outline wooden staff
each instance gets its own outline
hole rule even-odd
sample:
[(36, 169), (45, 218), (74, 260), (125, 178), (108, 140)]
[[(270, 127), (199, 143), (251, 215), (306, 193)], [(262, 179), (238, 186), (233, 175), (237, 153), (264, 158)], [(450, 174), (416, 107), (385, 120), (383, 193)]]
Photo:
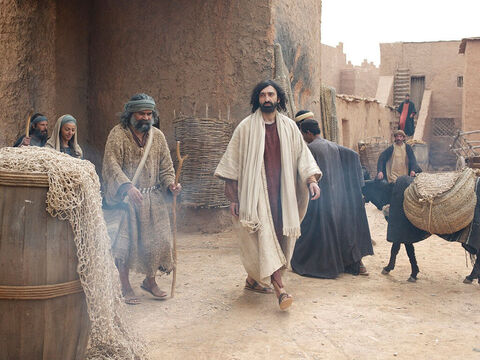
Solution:
[[(176, 212), (177, 194), (173, 193), (172, 213), (173, 223), (173, 262), (174, 260), (173, 275), (171, 289), (171, 297), (174, 298), (174, 290), (176, 282), (177, 259), (176, 238)], [(180, 152), (180, 141), (176, 141), (176, 151), (178, 162), (178, 166), (176, 171), (175, 180), (175, 185), (177, 186), (179, 182), (181, 171), (183, 165), (183, 161), (189, 156), (187, 155), (182, 158)]]
[(29, 137), (30, 134), (29, 134), (31, 119), (33, 115), (33, 111), (34, 110), (30, 111), (27, 121), (25, 136), (28, 137)]

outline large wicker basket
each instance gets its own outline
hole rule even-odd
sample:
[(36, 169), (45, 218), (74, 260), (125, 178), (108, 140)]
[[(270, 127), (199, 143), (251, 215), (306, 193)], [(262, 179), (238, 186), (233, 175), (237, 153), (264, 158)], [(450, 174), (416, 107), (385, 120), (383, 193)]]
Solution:
[(366, 167), (366, 168), (369, 173), (371, 178), (374, 179), (377, 174), (377, 164), (379, 155), (389, 146), (388, 141), (383, 139), (379, 137), (373, 137), (358, 142), (358, 150), (361, 164)]
[(214, 171), (227, 147), (233, 131), (233, 125), (226, 120), (214, 118), (205, 118), (181, 116), (174, 119), (175, 136), (177, 140), (182, 142), (182, 155), (188, 155), (188, 159), (184, 163), (180, 181), (182, 185), (182, 204), (191, 207), (214, 208), (228, 206), (230, 203), (224, 194), (224, 182), (214, 177)]
[(406, 216), (414, 226), (434, 234), (450, 234), (462, 229), (472, 222), (477, 198), (475, 194), (476, 177), (472, 169), (466, 168), (459, 172), (435, 173), (430, 174), (426, 173), (422, 173), (417, 176), (414, 181), (404, 192), (404, 201), (403, 205)]

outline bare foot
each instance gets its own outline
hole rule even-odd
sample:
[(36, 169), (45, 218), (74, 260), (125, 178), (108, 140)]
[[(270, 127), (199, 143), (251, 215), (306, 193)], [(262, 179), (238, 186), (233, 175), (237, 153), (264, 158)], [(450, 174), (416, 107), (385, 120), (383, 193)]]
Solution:
[(124, 298), (124, 302), (127, 304), (132, 305), (137, 305), (141, 303), (137, 296), (135, 294), (133, 290), (133, 289), (130, 288), (130, 290), (124, 291), (122, 289), (122, 294)]

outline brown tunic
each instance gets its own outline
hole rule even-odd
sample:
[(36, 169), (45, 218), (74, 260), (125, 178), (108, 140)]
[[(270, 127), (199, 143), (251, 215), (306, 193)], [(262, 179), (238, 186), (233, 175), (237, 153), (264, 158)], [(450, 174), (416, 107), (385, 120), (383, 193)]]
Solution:
[(276, 121), (274, 124), (265, 124), (265, 139), (264, 162), (267, 184), (267, 188), (270, 207), (276, 235), (279, 242), (282, 247), (283, 230), (282, 214), (280, 190), (281, 188), (281, 163), (280, 140), (278, 134)]

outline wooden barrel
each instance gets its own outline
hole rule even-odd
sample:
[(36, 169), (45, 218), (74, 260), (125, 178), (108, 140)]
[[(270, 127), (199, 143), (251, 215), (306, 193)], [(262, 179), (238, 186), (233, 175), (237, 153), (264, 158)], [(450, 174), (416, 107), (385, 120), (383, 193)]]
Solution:
[(0, 171), (0, 356), (0, 360), (29, 359), (84, 359), (90, 325), (87, 312), (85, 297), (76, 272), (77, 262), (76, 249), (70, 224), (52, 217), (46, 211), (46, 195), (48, 188), (48, 177), (44, 174), (31, 174)]

